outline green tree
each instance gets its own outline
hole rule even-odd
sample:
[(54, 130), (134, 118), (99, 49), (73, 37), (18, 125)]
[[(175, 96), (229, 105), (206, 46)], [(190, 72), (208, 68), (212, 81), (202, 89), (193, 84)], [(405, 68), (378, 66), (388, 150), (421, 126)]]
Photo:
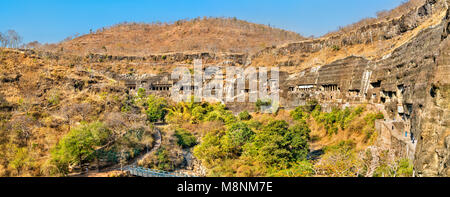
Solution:
[(217, 165), (215, 164), (220, 164), (219, 160), (220, 161), (227, 157), (229, 153), (227, 153), (222, 147), (221, 140), (222, 136), (223, 138), (224, 132), (209, 132), (202, 138), (202, 142), (197, 146), (194, 147), (194, 151), (193, 152), (195, 157), (200, 159), (205, 166), (209, 168), (210, 168)]
[(227, 151), (233, 152), (232, 153), (239, 157), (242, 151), (242, 146), (251, 141), (255, 133), (250, 129), (248, 125), (242, 122), (238, 122), (233, 124), (228, 128), (224, 137), (223, 146), (226, 147)]
[(292, 154), (292, 161), (299, 161), (306, 160), (307, 156), (309, 152), (309, 146), (308, 142), (310, 139), (310, 133), (311, 131), (305, 121), (301, 121), (295, 125), (288, 130), (284, 137), (285, 145), (285, 146)]
[(157, 97), (152, 95), (149, 95), (146, 102), (147, 108), (146, 112), (148, 121), (152, 122), (156, 122), (160, 120), (164, 121), (167, 113), (167, 109), (168, 105), (166, 100), (162, 98)]
[(87, 160), (91, 160), (95, 155), (95, 148), (102, 145), (106, 144), (110, 135), (110, 131), (103, 123), (99, 122), (94, 122), (89, 124), (84, 123), (80, 126), (71, 130), (68, 134), (61, 139), (57, 145), (53, 149), (51, 153), (52, 159), (57, 165), (59, 169), (67, 170), (68, 165), (77, 164), (82, 165), (83, 161)]
[(254, 140), (250, 143), (244, 146), (244, 155), (252, 156), (261, 162), (269, 166), (275, 165), (276, 166), (288, 166), (290, 162), (295, 162), (306, 159), (306, 157), (308, 150), (307, 140), (309, 139), (309, 130), (306, 125), (298, 125), (290, 128), (287, 122), (283, 120), (275, 120), (268, 123), (261, 132), (259, 132), (254, 136)]

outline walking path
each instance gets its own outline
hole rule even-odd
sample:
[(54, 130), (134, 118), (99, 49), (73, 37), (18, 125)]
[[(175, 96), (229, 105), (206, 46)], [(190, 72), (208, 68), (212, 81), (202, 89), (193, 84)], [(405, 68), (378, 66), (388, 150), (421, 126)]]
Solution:
[(119, 165), (121, 164), (116, 164), (110, 167), (105, 168), (97, 172), (94, 171), (92, 172), (75, 174), (70, 176), (79, 177), (107, 177), (109, 173), (113, 172), (114, 171), (120, 171), (128, 169), (135, 168), (140, 160), (141, 160), (146, 157), (146, 156), (155, 152), (160, 148), (162, 141), (162, 137), (160, 129), (156, 126), (154, 128), (156, 132), (155, 139), (155, 144), (150, 151), (137, 157), (130, 161), (128, 165), (124, 166)]

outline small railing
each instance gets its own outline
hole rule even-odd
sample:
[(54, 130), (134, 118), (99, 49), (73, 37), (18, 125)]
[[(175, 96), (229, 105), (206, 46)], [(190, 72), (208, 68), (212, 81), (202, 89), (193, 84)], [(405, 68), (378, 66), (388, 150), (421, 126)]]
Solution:
[(159, 170), (145, 168), (137, 166), (129, 166), (131, 167), (126, 167), (124, 170), (128, 171), (132, 175), (140, 177), (194, 177), (186, 174), (174, 172), (170, 172)]

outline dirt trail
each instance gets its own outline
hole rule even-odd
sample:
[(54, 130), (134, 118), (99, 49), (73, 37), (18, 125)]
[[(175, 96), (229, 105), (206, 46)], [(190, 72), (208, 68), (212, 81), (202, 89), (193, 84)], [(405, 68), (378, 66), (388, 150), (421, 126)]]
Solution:
[[(75, 177), (108, 177), (109, 174), (114, 171), (121, 171), (121, 165), (119, 164), (115, 164), (115, 165), (102, 169), (98, 172), (96, 170), (90, 171), (87, 173), (84, 172), (79, 174), (70, 175), (68, 176)], [(154, 128), (156, 131), (155, 140), (155, 144), (150, 151), (139, 156), (130, 161), (128, 165), (123, 166), (123, 168), (129, 167), (137, 165), (140, 160), (144, 158), (148, 155), (153, 153), (158, 150), (161, 145), (162, 141), (162, 137), (160, 129), (156, 126)]]
[(151, 154), (155, 152), (160, 148), (162, 141), (162, 137), (160, 129), (156, 126), (154, 128), (156, 131), (155, 141), (155, 145), (153, 146), (151, 150), (144, 154), (142, 154), (138, 157), (133, 160), (127, 167), (132, 166), (137, 166), (139, 161), (146, 157), (146, 156)]

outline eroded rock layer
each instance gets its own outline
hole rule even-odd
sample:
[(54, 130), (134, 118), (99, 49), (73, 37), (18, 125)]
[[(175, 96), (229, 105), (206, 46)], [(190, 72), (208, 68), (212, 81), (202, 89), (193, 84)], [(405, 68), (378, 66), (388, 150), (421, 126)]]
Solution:
[(449, 31), (449, 18), (448, 11), (441, 23), (421, 30), (415, 37), (396, 49), (388, 55), (378, 60), (367, 60), (361, 57), (348, 57), (323, 66), (310, 68), (290, 76), (284, 83), (283, 95), (285, 107), (292, 108), (303, 103), (310, 98), (318, 99), (322, 103), (329, 103), (340, 106), (358, 103), (367, 103), (382, 106), (392, 124), (392, 129), (402, 133), (406, 132), (412, 135), (411, 139), (415, 149), (414, 163), (416, 176), (450, 176), (450, 63), (449, 50), (450, 39), (447, 35)]

